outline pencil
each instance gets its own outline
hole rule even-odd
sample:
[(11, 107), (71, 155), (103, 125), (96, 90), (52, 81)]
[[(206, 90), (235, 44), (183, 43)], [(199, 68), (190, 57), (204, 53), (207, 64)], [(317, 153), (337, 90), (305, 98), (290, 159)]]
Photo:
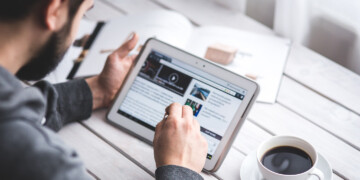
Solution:
[(117, 49), (102, 49), (104, 50), (100, 50), (100, 54), (109, 53), (111, 53)]

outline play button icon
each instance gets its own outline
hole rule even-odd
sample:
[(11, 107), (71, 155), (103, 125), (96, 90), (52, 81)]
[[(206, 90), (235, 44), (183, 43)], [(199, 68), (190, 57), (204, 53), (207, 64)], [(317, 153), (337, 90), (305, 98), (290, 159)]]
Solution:
[(173, 73), (169, 75), (169, 80), (168, 78), (169, 82), (174, 83), (176, 83), (179, 79), (179, 75), (177, 73)]

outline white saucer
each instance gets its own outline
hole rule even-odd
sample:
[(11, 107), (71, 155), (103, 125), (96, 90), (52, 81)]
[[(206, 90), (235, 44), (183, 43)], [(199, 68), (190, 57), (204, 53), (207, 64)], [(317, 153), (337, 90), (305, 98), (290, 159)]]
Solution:
[[(259, 171), (258, 168), (256, 156), (256, 151), (255, 151), (251, 153), (244, 159), (244, 160), (241, 166), (240, 172), (240, 176), (241, 180), (263, 180), (262, 176)], [(332, 180), (332, 169), (330, 165), (326, 159), (320, 154), (318, 154), (319, 159), (316, 167), (321, 171), (324, 173), (324, 179), (327, 180)], [(317, 178), (316, 177), (312, 177), (308, 180), (317, 180)]]

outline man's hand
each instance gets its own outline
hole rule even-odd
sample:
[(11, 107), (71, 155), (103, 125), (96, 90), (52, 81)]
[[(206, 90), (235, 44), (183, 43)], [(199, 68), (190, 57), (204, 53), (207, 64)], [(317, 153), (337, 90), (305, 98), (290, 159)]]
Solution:
[(92, 92), (93, 98), (93, 109), (96, 109), (109, 106), (114, 97), (121, 86), (133, 62), (137, 55), (128, 56), (129, 52), (134, 49), (137, 43), (139, 38), (136, 33), (131, 33), (125, 42), (116, 50), (110, 55), (109, 55), (103, 70), (99, 75), (86, 79), (86, 83), (87, 82)]
[(183, 106), (177, 103), (173, 103), (168, 107), (166, 109), (166, 117), (156, 126), (154, 139), (153, 143), (154, 147), (154, 154), (157, 167), (168, 165), (176, 165), (188, 168), (199, 173), (202, 170), (205, 163), (208, 147), (207, 142), (200, 132), (200, 126), (198, 122), (193, 118), (193, 112), (190, 106)]

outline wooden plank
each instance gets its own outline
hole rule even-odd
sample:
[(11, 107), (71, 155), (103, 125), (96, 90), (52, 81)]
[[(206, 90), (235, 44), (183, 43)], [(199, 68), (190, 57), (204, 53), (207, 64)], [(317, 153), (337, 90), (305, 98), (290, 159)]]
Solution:
[(331, 180), (344, 180), (344, 179), (333, 173), (333, 179)]
[(299, 114), (307, 119), (337, 136), (355, 148), (360, 149), (360, 116), (347, 109), (340, 105), (322, 96), (320, 96), (316, 93), (296, 82), (291, 79), (284, 77), (282, 83), (279, 93), (277, 101), (283, 105)]
[(153, 179), (153, 177), (137, 166), (129, 160), (100, 139), (81, 125), (78, 123), (73, 123), (60, 131), (59, 134), (66, 143), (76, 149), (76, 150), (84, 161), (86, 167), (93, 173), (98, 177), (102, 179)]
[(259, 144), (273, 136), (256, 125), (248, 120), (246, 120), (243, 125), (237, 137), (234, 141), (233, 146), (234, 147), (239, 150), (245, 154), (248, 154), (256, 150)]
[[(151, 171), (154, 172), (156, 168), (155, 162), (153, 158), (153, 148), (149, 145), (119, 129), (105, 122), (105, 110), (101, 110), (93, 113), (92, 117), (88, 120), (83, 123), (107, 140), (126, 153)], [(240, 165), (245, 155), (241, 155), (236, 149), (231, 149), (227, 157), (224, 161), (222, 166), (215, 175), (223, 179), (228, 179), (231, 177), (239, 178), (239, 171)], [(208, 174), (202, 173), (200, 174), (206, 179), (215, 179), (214, 177)]]
[(170, 0), (153, 0), (159, 3), (168, 8), (176, 11), (183, 14), (191, 20), (197, 24), (202, 26), (211, 25), (223, 26), (235, 28), (264, 34), (274, 35), (273, 31), (264, 25), (248, 17), (240, 12), (232, 11), (225, 7), (218, 4), (213, 1), (205, 0)]
[[(156, 168), (156, 165), (154, 160), (153, 149), (151, 146), (129, 134), (105, 122), (105, 116), (106, 110), (100, 110), (93, 113), (92, 117), (88, 120), (83, 123), (93, 131), (101, 136), (119, 149), (138, 162), (146, 168), (151, 172), (155, 172)], [(205, 178), (203, 179), (217, 179), (212, 176), (204, 173), (200, 174)]]
[(153, 172), (156, 170), (156, 166), (155, 162), (153, 158), (153, 148), (149, 145), (142, 141), (123, 131), (118, 129), (115, 127), (109, 124), (105, 121), (105, 117), (106, 111), (105, 109), (96, 111), (92, 114), (91, 118), (83, 122), (88, 128), (97, 133), (110, 142), (139, 162), (151, 171)]
[[(199, 6), (198, 1), (194, 2), (193, 1), (189, 2), (177, 1), (164, 1), (164, 2), (160, 0), (159, 2), (163, 3), (165, 5), (175, 9), (179, 11), (188, 11), (190, 17), (192, 20), (196, 16), (195, 12), (199, 12), (198, 9), (194, 10), (189, 9), (188, 6), (197, 7)], [(145, 8), (143, 7), (146, 6), (150, 6), (154, 8), (160, 8), (149, 1), (143, 0), (137, 0), (137, 1), (133, 3), (129, 0), (124, 3), (120, 4), (120, 0), (117, 0), (113, 2), (119, 6), (121, 5), (125, 6), (124, 9), (130, 9), (129, 12), (136, 12), (140, 11)], [(204, 6), (206, 7), (201, 10), (206, 9), (210, 9), (215, 7), (215, 5), (211, 3), (202, 3), (201, 5), (205, 4), (210, 7)], [(357, 142), (354, 144), (358, 144), (360, 140), (359, 138), (355, 138)], [(331, 64), (330, 60), (325, 59), (326, 63), (329, 62), (329, 64)], [(288, 67), (292, 67), (290, 61)], [(292, 70), (288, 70), (285, 72), (293, 72)], [(359, 89), (360, 91), (360, 88), (357, 88), (356, 92), (358, 92)], [(360, 83), (356, 83), (359, 87)], [(210, 20), (212, 18), (206, 17)], [(339, 68), (340, 67), (335, 67), (335, 69)], [(337, 91), (340, 92), (346, 92), (344, 91)], [(345, 133), (350, 131), (342, 131), (345, 132)], [(346, 77), (348, 74), (345, 73)], [(360, 82), (358, 77), (359, 80), (356, 82)], [(220, 8), (218, 7), (216, 6), (216, 8)], [(295, 66), (293, 67), (297, 67), (299, 66)], [(351, 137), (355, 137), (357, 136), (353, 136)], [(324, 60), (324, 57), (320, 57), (323, 58)], [(207, 5), (209, 4), (211, 4), (211, 5)], [(302, 48), (305, 49), (307, 48)]]
[[(118, 133), (108, 133), (108, 135), (115, 135), (110, 137), (111, 140), (119, 140), (110, 142), (118, 145), (120, 144), (125, 146), (117, 146), (120, 148), (127, 148), (123, 151), (130, 153), (131, 157), (140, 162), (144, 166), (150, 171), (154, 172), (156, 168), (155, 162), (153, 159), (153, 151), (152, 147), (137, 139), (109, 125), (102, 120), (105, 119), (105, 109), (96, 113), (93, 113), (93, 117), (89, 119), (97, 119), (94, 121), (89, 122), (84, 124), (91, 128), (91, 125), (97, 124), (98, 125), (106, 125), (104, 126), (98, 126), (102, 128), (110, 127), (111, 131), (115, 131)], [(138, 12), (142, 12), (146, 8), (147, 10), (156, 8), (157, 9), (163, 9), (152, 2), (143, 0), (121, 1), (116, 1), (119, 5), (121, 2), (121, 8), (127, 9), (126, 11), (121, 9), (118, 7), (110, 7), (115, 1), (107, 1), (103, 0), (98, 2), (100, 7), (95, 8), (93, 12), (87, 13), (87, 18), (94, 20), (107, 20), (112, 18), (121, 16), (125, 14), (129, 14)], [(214, 177), (206, 174), (202, 173), (202, 176), (206, 179), (215, 179)], [(102, 12), (107, 12), (108, 9), (111, 12), (115, 10), (117, 12), (115, 13), (106, 14), (104, 17)], [(118, 138), (123, 136), (125, 138)], [(137, 150), (139, 151), (133, 151), (133, 149)], [(129, 6), (123, 6), (127, 4)]]
[[(128, 3), (128, 5), (130, 4), (133, 9), (129, 8), (130, 9), (129, 12), (132, 13), (130, 12), (142, 11), (143, 7), (138, 6), (140, 5), (135, 6), (131, 3)], [(252, 148), (247, 148), (247, 147), (245, 144), (242, 148), (241, 145), (245, 143), (238, 143), (237, 147), (235, 146), (238, 150), (240, 146), (241, 148), (239, 149), (245, 149), (243, 150), (241, 151), (244, 152), (251, 150), (250, 149)], [(146, 2), (143, 0), (135, 0), (138, 2)], [(249, 126), (255, 126), (256, 128), (256, 125), (249, 123), (251, 124)], [(242, 136), (242, 138), (247, 139), (249, 139), (244, 136)], [(254, 147), (258, 146), (256, 145), (256, 144), (252, 146)], [(154, 7), (158, 8), (159, 7), (155, 5)], [(245, 141), (238, 141), (241, 142), (247, 142)], [(116, 0), (116, 2), (119, 2), (119, 0)], [(261, 140), (257, 141), (259, 143), (260, 141)], [(255, 138), (257, 137), (253, 137), (251, 138)], [(271, 136), (270, 133), (269, 136)], [(246, 123), (244, 126), (245, 127)], [(150, 4), (152, 4), (151, 2)], [(199, 24), (201, 24), (200, 22)], [(264, 130), (263, 132), (265, 132)], [(239, 140), (239, 137), (238, 138)], [(236, 145), (236, 142), (235, 143)], [(251, 143), (250, 144), (251, 146)], [(225, 162), (224, 163), (225, 165)]]
[[(85, 124), (97, 133), (120, 149), (126, 153), (131, 157), (153, 172), (155, 171), (156, 167), (155, 163), (153, 159), (153, 152), (152, 147), (147, 144), (128, 134), (116, 128), (109, 124), (104, 121), (105, 115), (105, 110), (101, 110), (94, 113), (91, 119), (84, 122)], [(238, 179), (239, 177), (240, 166), (243, 159), (245, 156), (236, 149), (241, 149), (242, 152), (250, 153), (251, 151), (255, 150), (258, 145), (264, 140), (272, 136), (266, 132), (250, 122), (245, 122), (243, 127), (234, 143), (234, 148), (231, 149), (228, 155), (219, 171), (214, 174), (223, 179)], [(206, 179), (215, 179), (211, 176), (203, 173), (201, 175)]]
[[(259, 144), (273, 136), (271, 134), (260, 128), (256, 125), (250, 121), (247, 120), (242, 127), (236, 139), (235, 140), (233, 145), (234, 149), (239, 150), (243, 155), (247, 155), (256, 150)], [(338, 179), (342, 179), (340, 177), (333, 173), (333, 177), (335, 177)], [(235, 158), (231, 155), (228, 155), (233, 158)], [(239, 156), (241, 155), (236, 155)], [(237, 158), (239, 157), (234, 157)]]
[(287, 65), (285, 70), (285, 74), (308, 87), (313, 90), (337, 103), (338, 103), (360, 115), (360, 94), (359, 96), (360, 88), (360, 76), (322, 56), (300, 45), (294, 44), (289, 57)]
[(99, 179), (94, 173), (87, 169), (87, 171), (92, 179), (94, 180), (98, 180)]
[[(222, 166), (215, 174), (222, 179), (229, 180), (236, 180), (240, 179), (240, 170), (243, 162), (246, 156), (238, 151), (232, 148), (229, 152), (228, 155), (224, 161), (223, 165)], [(344, 179), (333, 173), (333, 180), (344, 180)]]
[(249, 119), (260, 125), (276, 135), (293, 135), (305, 139), (315, 146), (315, 147), (322, 155), (326, 157), (336, 171), (348, 178), (353, 179), (359, 177), (357, 172), (360, 167), (360, 152), (329, 133), (289, 110), (278, 104), (273, 105), (256, 103), (249, 116)]
[(241, 165), (243, 161), (245, 158), (245, 156), (238, 151), (232, 148), (229, 152), (222, 165), (218, 171), (215, 174), (222, 179), (229, 180), (236, 180), (240, 179), (240, 171)]
[[(229, 180), (236, 180), (240, 179), (240, 170), (243, 162), (246, 156), (233, 148), (229, 151), (229, 152), (222, 166), (221, 167), (215, 174), (222, 179)], [(333, 173), (333, 180), (344, 180), (344, 179)]]

